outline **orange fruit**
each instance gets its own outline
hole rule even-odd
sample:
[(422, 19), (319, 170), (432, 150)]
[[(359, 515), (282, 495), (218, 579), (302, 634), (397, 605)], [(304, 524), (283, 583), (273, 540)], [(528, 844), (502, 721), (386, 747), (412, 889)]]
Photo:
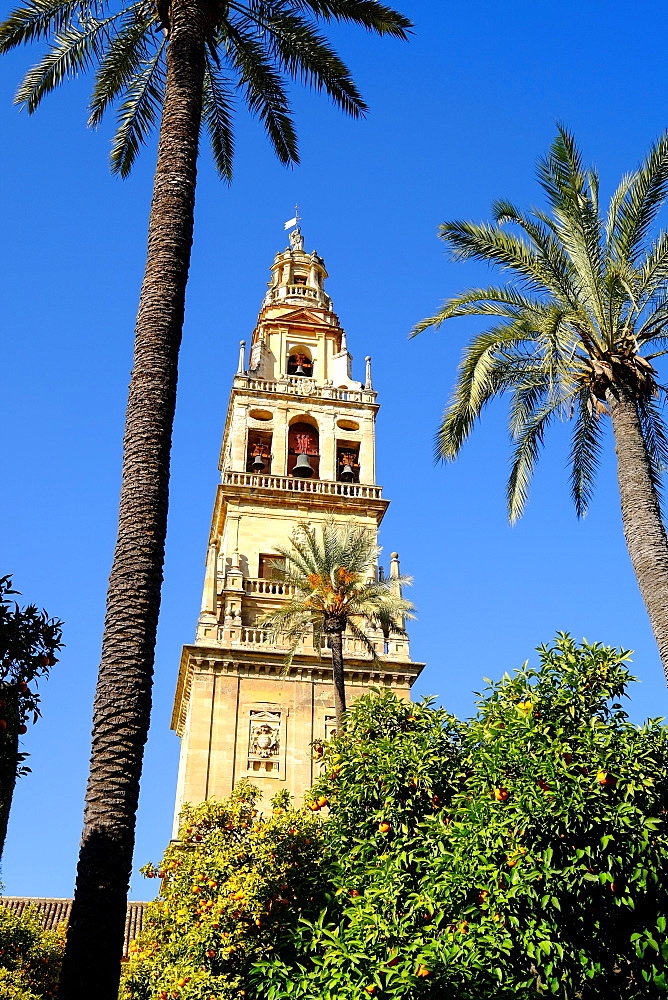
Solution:
[(379, 823), (378, 829), (382, 833), (387, 833), (390, 831), (391, 827), (389, 823), (385, 821)]
[(430, 975), (430, 970), (424, 965), (420, 964), (415, 972), (418, 977), (425, 977)]

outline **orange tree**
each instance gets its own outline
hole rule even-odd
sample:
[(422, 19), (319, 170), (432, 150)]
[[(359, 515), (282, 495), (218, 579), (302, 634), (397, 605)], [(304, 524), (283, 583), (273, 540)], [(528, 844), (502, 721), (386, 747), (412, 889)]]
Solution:
[(64, 928), (53, 931), (43, 931), (40, 915), (29, 907), (19, 915), (7, 907), (0, 906), (0, 1000), (50, 1000), (55, 997), (64, 949)]
[[(314, 915), (324, 905), (323, 880), (320, 870), (322, 821), (310, 811), (292, 809), (287, 792), (277, 794), (266, 819), (256, 808), (259, 791), (244, 781), (224, 802), (211, 800), (183, 811), (179, 839), (168, 847), (160, 866), (147, 865), (144, 875), (162, 878), (160, 895), (148, 908), (142, 933), (131, 946), (131, 957), (122, 975), (120, 1000), (234, 1000), (245, 996), (248, 968), (257, 957), (271, 955), (287, 929), (302, 913)], [(288, 942), (282, 954), (290, 954)]]
[(32, 605), (21, 608), (10, 598), (19, 592), (13, 591), (11, 576), (0, 577), (0, 856), (4, 847), (10, 809), (16, 778), (29, 770), (23, 763), (27, 755), (19, 752), (19, 736), (25, 734), (29, 719), (35, 722), (40, 713), (36, 684), (39, 678), (48, 675), (50, 669), (57, 661), (54, 653), (61, 648), (62, 622), (52, 618)]
[(253, 973), (253, 994), (272, 1000), (351, 1000), (365, 996), (470, 1000), (497, 997), (655, 998), (666, 993), (666, 875), (668, 784), (668, 730), (658, 719), (640, 727), (630, 724), (620, 702), (631, 679), (625, 652), (559, 635), (552, 647), (541, 647), (539, 669), (525, 667), (487, 688), (471, 721), (462, 724), (427, 704), (406, 706), (388, 692), (359, 699), (348, 713), (347, 731), (323, 751), (324, 772), (312, 795), (328, 800), (331, 812), (324, 829), (326, 855), (333, 859), (331, 899), (316, 921), (305, 916), (292, 935), (293, 955), (274, 955), (258, 963)]

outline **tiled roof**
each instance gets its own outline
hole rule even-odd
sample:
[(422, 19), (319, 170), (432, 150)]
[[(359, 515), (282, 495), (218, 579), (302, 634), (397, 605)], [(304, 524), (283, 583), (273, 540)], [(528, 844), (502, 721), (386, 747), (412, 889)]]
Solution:
[[(25, 909), (30, 907), (37, 911), (42, 921), (45, 930), (54, 930), (59, 924), (68, 921), (72, 905), (72, 899), (61, 899), (34, 897), (0, 897), (0, 904), (12, 909), (17, 915), (21, 915)], [(130, 944), (142, 929), (144, 912), (148, 904), (147, 902), (129, 901), (127, 905), (123, 958), (128, 959)]]

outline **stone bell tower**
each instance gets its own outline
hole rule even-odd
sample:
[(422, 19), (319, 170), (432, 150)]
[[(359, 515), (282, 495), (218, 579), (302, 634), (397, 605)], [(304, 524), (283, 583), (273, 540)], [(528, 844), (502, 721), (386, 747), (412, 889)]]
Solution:
[[(371, 380), (370, 358), (366, 359), (365, 382), (354, 381), (345, 335), (324, 287), (327, 273), (321, 256), (305, 252), (299, 228), (290, 235), (290, 248), (276, 255), (267, 292), (252, 337), (248, 366), (242, 340), (238, 368), (233, 381), (220, 456), (221, 479), (217, 489), (208, 548), (202, 606), (194, 643), (183, 648), (172, 725), (182, 740), (176, 807), (177, 816), (183, 803), (227, 796), (237, 781), (245, 775), (262, 788), (265, 800), (286, 787), (299, 799), (316, 777), (310, 743), (329, 736), (335, 715), (329, 650), (315, 650), (311, 638), (298, 649), (288, 673), (283, 666), (286, 650), (268, 643), (266, 633), (256, 624), (263, 613), (280, 605), (289, 592), (272, 570), (279, 546), (289, 546), (291, 534), (300, 521), (318, 525), (330, 516), (343, 523), (351, 521), (377, 531), (388, 504), (375, 477), (375, 425), (378, 406)], [(389, 687), (406, 699), (423, 665), (411, 662), (407, 638), (371, 635), (383, 664), (373, 663), (356, 639), (344, 637), (345, 679), (349, 703), (372, 686)], [(398, 556), (391, 554), (389, 577), (399, 576)]]

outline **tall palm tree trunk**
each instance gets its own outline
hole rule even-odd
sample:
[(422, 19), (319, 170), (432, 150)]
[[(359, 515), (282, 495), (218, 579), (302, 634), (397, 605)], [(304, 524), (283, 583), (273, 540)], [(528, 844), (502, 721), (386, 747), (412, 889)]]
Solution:
[(118, 535), (109, 585), (100, 669), (94, 705), (92, 751), (76, 886), (59, 994), (61, 1000), (117, 1000), (128, 889), (133, 857), (135, 820), (144, 747), (149, 727), (155, 639), (159, 613), (167, 517), (171, 441), (177, 382), (177, 368), (192, 240), (197, 158), (204, 68), (205, 15), (195, 0), (179, 0), (171, 6), (166, 86), (148, 237), (148, 253), (137, 318), (134, 364), (127, 404)]
[(341, 734), (343, 726), (343, 714), (346, 710), (346, 700), (344, 678), (343, 645), (343, 633), (340, 627), (329, 632), (325, 625), (325, 631), (328, 635), (331, 645), (332, 665), (336, 723), (337, 732)]
[(648, 613), (668, 684), (668, 538), (662, 518), (658, 496), (650, 474), (650, 465), (636, 402), (630, 393), (621, 388), (607, 393), (607, 402), (611, 415), (617, 459), (617, 470), (623, 526), (627, 545), (641, 594)]

